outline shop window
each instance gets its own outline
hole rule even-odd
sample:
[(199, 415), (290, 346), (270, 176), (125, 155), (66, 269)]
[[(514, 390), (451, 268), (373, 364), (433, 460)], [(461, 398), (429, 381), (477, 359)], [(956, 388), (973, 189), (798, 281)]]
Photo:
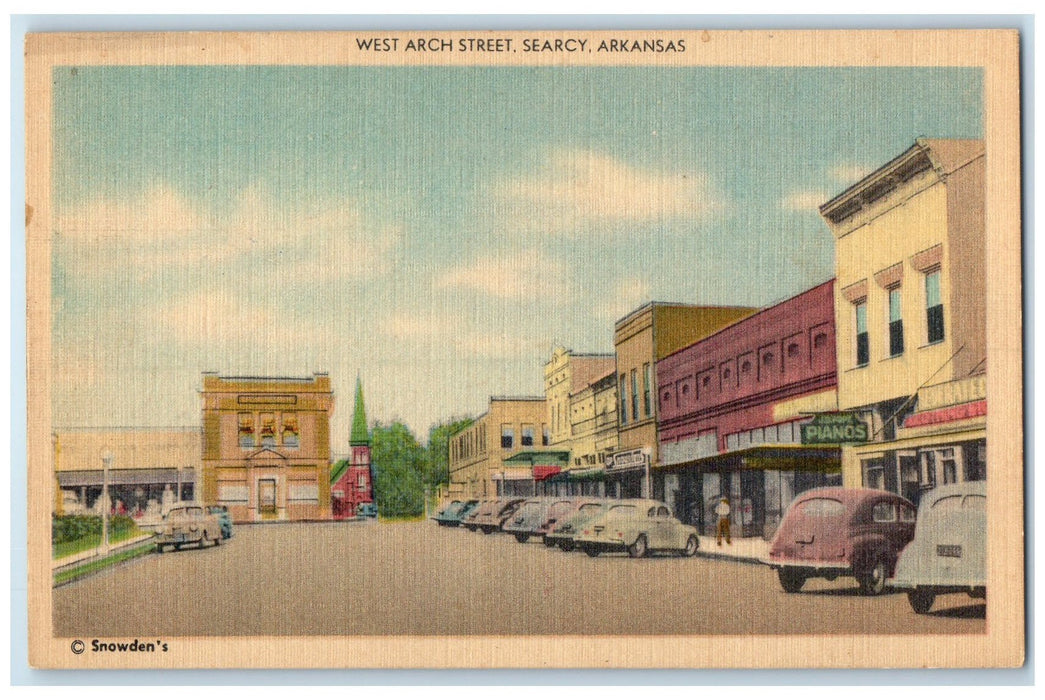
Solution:
[(870, 353), (869, 350), (869, 339), (867, 327), (867, 310), (866, 299), (857, 302), (854, 306), (855, 312), (856, 334), (856, 366), (861, 367), (866, 366), (869, 362)]
[(888, 289), (889, 299), (889, 340), (890, 356), (895, 357), (903, 354), (904, 350), (904, 339), (902, 313), (902, 303), (901, 288), (897, 286)]
[(862, 460), (863, 484), (865, 488), (885, 490), (885, 472), (883, 464), (878, 460)]
[(253, 448), (255, 444), (254, 419), (253, 415), (248, 413), (240, 413), (238, 416), (238, 434), (239, 446), (242, 448)]
[(283, 415), (282, 438), (282, 445), (293, 448), (299, 447), (299, 432), (297, 415)]
[(943, 308), (940, 287), (940, 269), (925, 274), (926, 311), (927, 317), (927, 343), (938, 343), (944, 339), (944, 325)]
[(535, 429), (533, 425), (523, 425), (521, 435), (521, 445), (524, 447), (530, 447), (534, 446)]
[(507, 424), (502, 425), (501, 446), (502, 449), (512, 449), (514, 446), (514, 426)]

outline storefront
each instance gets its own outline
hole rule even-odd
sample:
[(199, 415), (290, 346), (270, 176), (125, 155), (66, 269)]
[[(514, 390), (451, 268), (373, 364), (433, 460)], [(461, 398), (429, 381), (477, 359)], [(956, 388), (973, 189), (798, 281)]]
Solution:
[(616, 498), (644, 498), (649, 497), (651, 480), (651, 450), (644, 448), (639, 448), (620, 451), (607, 456), (605, 475), (605, 493), (607, 497)]
[[(112, 469), (108, 475), (110, 502), (110, 509), (113, 514), (125, 514), (140, 518), (147, 514), (157, 515), (178, 501), (193, 501), (195, 496), (195, 470), (191, 468), (169, 469)], [(69, 514), (80, 512), (100, 512), (103, 477), (103, 470), (68, 470), (57, 474), (58, 485), (62, 492), (64, 509)]]
[(569, 451), (520, 451), (502, 461), (505, 466), (500, 473), (490, 475), (496, 486), (497, 496), (532, 496), (557, 495), (555, 483), (548, 483), (551, 479), (562, 473), (564, 469), (569, 463), (570, 455)]
[(558, 473), (546, 480), (545, 487), (549, 495), (562, 496), (579, 496), (606, 497), (606, 491), (605, 471), (601, 469), (574, 469)]

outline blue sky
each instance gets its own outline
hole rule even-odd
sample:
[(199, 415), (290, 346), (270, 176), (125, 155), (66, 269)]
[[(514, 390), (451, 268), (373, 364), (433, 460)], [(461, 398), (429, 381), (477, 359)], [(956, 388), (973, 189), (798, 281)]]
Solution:
[(371, 420), (403, 420), (421, 436), (440, 418), (483, 411), (489, 395), (542, 393), (542, 367), (556, 344), (587, 352), (611, 352), (614, 320), (648, 300), (760, 306), (791, 295), (833, 276), (833, 242), (816, 206), (909, 147), (917, 137), (982, 138), (982, 75), (975, 69), (518, 67), (62, 67), (54, 75), (54, 405), (56, 425), (197, 425), (200, 373), (302, 375), (329, 370), (339, 399), (332, 438), (336, 452), (348, 447), (353, 381), (362, 375)]

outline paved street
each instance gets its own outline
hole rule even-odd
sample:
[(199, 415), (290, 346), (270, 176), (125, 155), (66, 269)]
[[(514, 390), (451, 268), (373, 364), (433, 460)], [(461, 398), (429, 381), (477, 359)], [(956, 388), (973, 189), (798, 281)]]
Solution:
[(915, 615), (901, 593), (872, 598), (858, 595), (854, 580), (810, 581), (800, 594), (784, 594), (769, 567), (703, 558), (655, 557), (636, 561), (616, 554), (594, 558), (547, 548), (535, 540), (522, 545), (504, 534), (485, 535), (423, 523), (393, 524), (363, 523), (295, 524), (239, 527), (234, 538), (219, 547), (151, 555), (53, 591), (55, 635), (66, 637), (108, 637), (218, 635), (348, 635), (371, 634), (451, 635), (482, 634), (683, 634), (879, 633), (884, 634), (983, 633), (986, 625), (984, 603), (960, 594), (940, 597), (930, 615)]

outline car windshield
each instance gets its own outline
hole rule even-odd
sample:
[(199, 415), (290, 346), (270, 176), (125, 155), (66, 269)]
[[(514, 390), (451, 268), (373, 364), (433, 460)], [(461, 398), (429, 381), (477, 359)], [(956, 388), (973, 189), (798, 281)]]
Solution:
[(578, 510), (578, 514), (583, 515), (591, 515), (596, 513), (602, 508), (602, 504), (583, 504)]
[(813, 498), (798, 504), (797, 511), (803, 515), (808, 517), (821, 518), (831, 518), (843, 516), (845, 512), (845, 507), (841, 502), (833, 499), (821, 498)]
[(619, 506), (615, 506), (611, 507), (607, 516), (610, 519), (620, 519), (634, 517), (636, 511), (636, 507), (631, 505), (623, 505)]

